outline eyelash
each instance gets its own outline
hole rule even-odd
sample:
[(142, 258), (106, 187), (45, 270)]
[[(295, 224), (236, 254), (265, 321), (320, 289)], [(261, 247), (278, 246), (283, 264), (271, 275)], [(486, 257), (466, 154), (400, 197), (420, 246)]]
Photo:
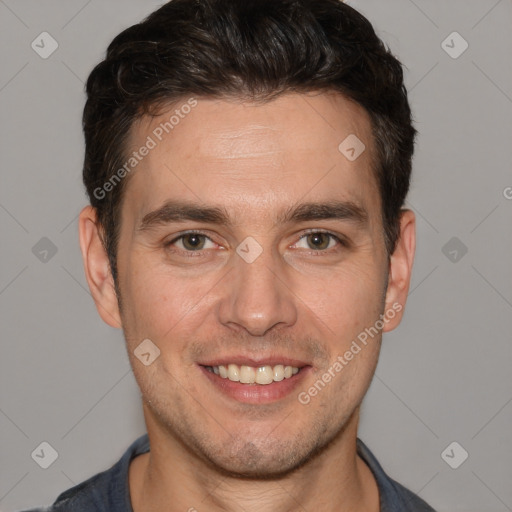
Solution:
[[(316, 229), (311, 229), (306, 231), (300, 236), (298, 241), (294, 245), (309, 235), (316, 234), (325, 234), (338, 243), (341, 247), (348, 248), (349, 244), (345, 239), (328, 231)], [(168, 242), (164, 242), (164, 246), (167, 250), (174, 244), (189, 235), (197, 234), (198, 235), (203, 236), (212, 242), (215, 243), (209, 236), (201, 231), (191, 230), (182, 233)], [(205, 249), (195, 251), (178, 249), (181, 253), (185, 253), (189, 257), (196, 257), (201, 256)], [(336, 250), (336, 247), (328, 249), (318, 250), (311, 249), (309, 253), (314, 255), (329, 254), (334, 250)]]
[[(328, 231), (319, 229), (311, 229), (305, 231), (302, 236), (298, 239), (301, 240), (309, 235), (316, 234), (324, 234), (328, 235), (331, 239), (335, 240), (339, 245), (345, 248), (349, 247), (348, 241), (339, 235), (336, 235)], [(318, 250), (311, 249), (311, 252), (316, 254), (319, 253), (328, 253), (337, 248), (330, 248), (332, 249)]]
[[(174, 238), (170, 241), (164, 243), (164, 249), (171, 250), (172, 245), (179, 241), (183, 239), (187, 236), (196, 234), (197, 235), (203, 236), (214, 243), (209, 236), (204, 233), (200, 231), (191, 230), (184, 232)], [(176, 249), (187, 257), (199, 257), (203, 255), (204, 250), (193, 251), (181, 249)]]

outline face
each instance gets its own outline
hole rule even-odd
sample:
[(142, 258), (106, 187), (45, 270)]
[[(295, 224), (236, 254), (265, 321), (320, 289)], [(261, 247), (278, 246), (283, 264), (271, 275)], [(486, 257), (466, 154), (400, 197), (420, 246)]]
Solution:
[[(373, 148), (370, 123), (364, 110), (338, 95), (325, 93), (313, 95), (285, 95), (264, 104), (201, 99), (166, 133), (161, 128), (180, 104), (156, 118), (144, 118), (132, 128), (129, 153), (149, 143), (148, 135), (155, 143), (132, 172), (125, 190), (118, 254), (119, 287), (123, 306), (119, 314), (134, 372), (142, 393), (148, 425), (212, 466), (236, 475), (263, 476), (282, 474), (298, 467), (342, 433), (355, 416), (371, 380), (378, 358), (382, 328), (389, 331), (400, 319), (397, 295), (386, 286), (391, 269), (384, 245), (380, 196), (372, 170)], [(337, 147), (352, 133), (365, 144), (365, 149), (354, 161)], [(143, 339), (147, 362), (160, 352), (151, 364), (144, 365), (135, 355)], [(381, 319), (393, 308), (393, 318)]]

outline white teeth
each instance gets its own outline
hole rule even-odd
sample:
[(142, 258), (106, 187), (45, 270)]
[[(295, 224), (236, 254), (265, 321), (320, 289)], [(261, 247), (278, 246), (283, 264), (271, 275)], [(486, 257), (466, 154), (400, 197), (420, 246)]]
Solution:
[(242, 365), (240, 368), (240, 382), (246, 384), (250, 384), (255, 382), (255, 375), (256, 373), (254, 368), (248, 366)]
[(263, 367), (259, 367), (256, 372), (255, 382), (258, 384), (263, 384), (261, 385), (269, 384), (273, 382), (273, 370), (271, 366), (265, 366)]
[(240, 382), (244, 384), (255, 384), (266, 385), (274, 382), (278, 382), (291, 377), (299, 372), (299, 368), (280, 364), (274, 366), (266, 365), (257, 368), (245, 365), (239, 366), (235, 364), (230, 364), (226, 366), (222, 365), (211, 367), (211, 371), (222, 378), (236, 382)]
[(238, 366), (234, 364), (230, 364), (228, 365), (227, 374), (227, 378), (232, 381), (238, 382), (240, 379), (240, 371)]
[(282, 381), (284, 378), (284, 366), (282, 365), (275, 365), (273, 369), (273, 380), (276, 381)]

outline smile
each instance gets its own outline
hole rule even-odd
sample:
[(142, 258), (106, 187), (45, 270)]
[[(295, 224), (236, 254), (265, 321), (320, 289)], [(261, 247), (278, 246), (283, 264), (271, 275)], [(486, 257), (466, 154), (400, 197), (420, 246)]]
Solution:
[(262, 356), (257, 360), (241, 355), (236, 356), (232, 355), (214, 360), (201, 362), (198, 366), (214, 389), (223, 395), (240, 403), (259, 405), (275, 402), (288, 397), (304, 387), (303, 381), (311, 374), (313, 369), (311, 365), (298, 359), (291, 359), (285, 356), (274, 355), (266, 358)]
[(206, 369), (224, 379), (227, 379), (233, 382), (239, 382), (243, 384), (252, 384), (267, 385), (275, 382), (279, 382), (290, 378), (301, 370), (297, 367), (282, 364), (278, 364), (273, 366), (267, 365), (256, 367), (233, 364), (214, 366), (207, 366)]

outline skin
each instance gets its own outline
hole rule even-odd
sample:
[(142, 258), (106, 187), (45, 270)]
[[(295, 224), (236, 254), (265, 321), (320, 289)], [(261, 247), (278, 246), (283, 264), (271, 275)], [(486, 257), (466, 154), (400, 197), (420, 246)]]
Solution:
[[(371, 167), (374, 155), (369, 117), (363, 109), (336, 93), (305, 94), (287, 94), (264, 104), (227, 100), (197, 99), (197, 106), (146, 156), (129, 178), (122, 207), (122, 221), (117, 259), (122, 306), (120, 310), (94, 209), (85, 207), (79, 219), (80, 241), (87, 279), (101, 318), (110, 325), (123, 329), (133, 370), (142, 394), (145, 419), (152, 451), (133, 460), (128, 478), (134, 512), (191, 510), (279, 512), (301, 510), (346, 511), (379, 511), (378, 491), (371, 471), (355, 453), (359, 408), (374, 373), (381, 344), (380, 332), (305, 406), (297, 400), (298, 392), (307, 391), (350, 347), (353, 340), (395, 304), (403, 306), (382, 328), (385, 333), (400, 324), (409, 287), (415, 247), (415, 217), (410, 210), (402, 210), (400, 238), (394, 253), (388, 258), (384, 244), (380, 196)], [(197, 363), (232, 354), (270, 357), (287, 355), (309, 364), (297, 390), (271, 403), (243, 403), (223, 394), (205, 375)], [(139, 230), (142, 219), (170, 199), (223, 208), (231, 222), (223, 225), (196, 221), (174, 221)], [(278, 217), (296, 204), (351, 200), (367, 211), (367, 220), (363, 225), (347, 219), (284, 221)], [(144, 118), (132, 127), (129, 150), (139, 148), (169, 113), (158, 118)], [(337, 148), (350, 133), (365, 143), (366, 150), (352, 163)], [(147, 337), (160, 349), (160, 356), (147, 367), (134, 356), (135, 348)], [(245, 262), (235, 250), (249, 235), (259, 243), (263, 252), (251, 263)], [(194, 251), (182, 240), (166, 245), (191, 228), (204, 234), (202, 250)], [(348, 242), (345, 246), (328, 236), (312, 237), (308, 230), (329, 232)]]

